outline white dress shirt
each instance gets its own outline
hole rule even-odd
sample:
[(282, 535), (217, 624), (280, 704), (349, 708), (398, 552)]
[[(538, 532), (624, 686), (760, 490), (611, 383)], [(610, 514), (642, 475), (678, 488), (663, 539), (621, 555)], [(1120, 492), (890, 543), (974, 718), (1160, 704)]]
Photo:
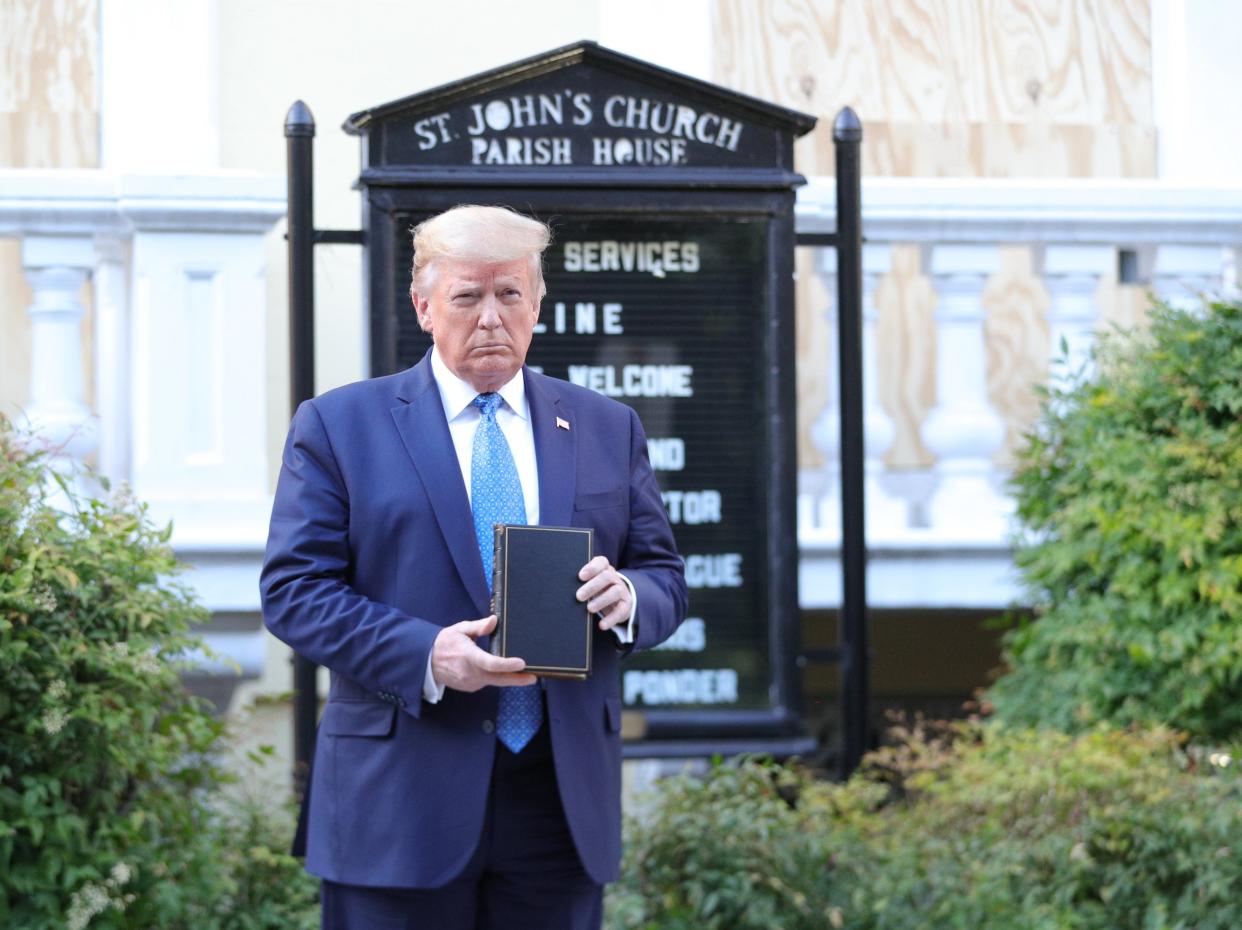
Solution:
[[(527, 524), (534, 525), (539, 523), (539, 494), (537, 465), (533, 431), (523, 375), (520, 371), (498, 390), (503, 402), (496, 412), (496, 419), (512, 452), (523, 493)], [(472, 495), (472, 464), (473, 442), (482, 413), (472, 404), (479, 392), (448, 369), (437, 349), (433, 347), (431, 362), (433, 376), (439, 391), (468, 498)], [(633, 619), (636, 608), (636, 594), (629, 578), (619, 575), (630, 589), (631, 611), (627, 619), (612, 629), (623, 646), (633, 641)], [(430, 703), (438, 703), (446, 688), (435, 680), (429, 658), (424, 678), (423, 697)]]

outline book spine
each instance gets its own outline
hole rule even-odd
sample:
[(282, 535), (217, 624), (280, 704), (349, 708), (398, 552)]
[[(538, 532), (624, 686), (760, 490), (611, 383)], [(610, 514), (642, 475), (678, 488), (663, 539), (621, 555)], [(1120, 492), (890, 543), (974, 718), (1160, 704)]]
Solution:
[(504, 550), (506, 539), (504, 524), (495, 524), (494, 531), (492, 593), (490, 603), (491, 612), (497, 617), (497, 623), (491, 639), (490, 650), (493, 655), (503, 656), (504, 600)]

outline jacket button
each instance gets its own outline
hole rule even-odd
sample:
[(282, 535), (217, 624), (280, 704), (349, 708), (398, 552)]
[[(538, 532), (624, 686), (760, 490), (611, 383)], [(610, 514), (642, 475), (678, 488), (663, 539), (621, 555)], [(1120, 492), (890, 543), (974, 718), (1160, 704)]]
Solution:
[(495, 723), (491, 720), (485, 720), (482, 724), (482, 732), (491, 735), (495, 730)]

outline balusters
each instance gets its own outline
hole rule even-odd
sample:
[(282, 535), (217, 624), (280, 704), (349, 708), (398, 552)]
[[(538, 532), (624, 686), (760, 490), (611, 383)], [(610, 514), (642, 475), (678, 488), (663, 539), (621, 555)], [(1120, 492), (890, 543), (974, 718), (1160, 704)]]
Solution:
[(936, 471), (937, 487), (931, 506), (931, 522), (955, 536), (995, 535), (1004, 533), (1006, 503), (999, 491), (1000, 476), (991, 460), (1004, 439), (1004, 424), (988, 401), (984, 312), (980, 297), (989, 276), (997, 270), (999, 262), (997, 247), (987, 244), (929, 246), (924, 252), (925, 271), (930, 275), (938, 297), (936, 315), (936, 405), (923, 426), (924, 443), (937, 457)]
[(78, 296), (94, 265), (94, 252), (91, 240), (83, 236), (26, 236), (22, 243), (22, 266), (34, 296), (29, 311), (31, 326), (30, 399), (25, 413), (27, 423), (46, 444), (57, 467), (67, 473), (94, 454), (98, 444), (98, 423), (85, 402), (83, 370), (82, 325), (85, 310)]
[[(878, 389), (876, 330), (878, 315), (875, 298), (879, 283), (891, 267), (891, 248), (887, 244), (863, 247), (862, 339), (864, 407), (864, 436), (867, 476), (867, 520), (869, 528), (890, 518), (891, 501), (879, 484), (883, 456), (893, 439), (895, 427), (880, 403)], [(826, 361), (832, 372), (827, 379), (825, 405), (811, 429), (812, 439), (824, 458), (823, 479), (815, 489), (819, 497), (812, 524), (834, 538), (840, 534), (840, 433), (838, 363), (837, 263), (835, 250), (826, 248), (820, 251), (818, 267), (828, 298), (825, 314), (828, 325)]]
[(876, 301), (876, 295), (881, 279), (890, 271), (892, 261), (891, 246), (885, 244), (863, 245), (862, 254), (863, 292), (862, 297), (862, 333), (865, 449), (869, 468), (873, 465), (878, 468), (894, 439), (895, 429), (892, 421), (881, 405), (878, 384), (878, 358), (876, 334), (879, 313)]
[(95, 330), (95, 403), (100, 419), (98, 471), (115, 484), (129, 477), (130, 374), (129, 341), (129, 304), (125, 239), (109, 236), (95, 238), (94, 304)]
[(1059, 370), (1069, 373), (1087, 369), (1099, 314), (1096, 299), (1097, 289), (1102, 279), (1114, 270), (1117, 251), (1110, 245), (1050, 245), (1042, 249), (1035, 249), (1034, 262), (1036, 273), (1041, 273), (1050, 297), (1048, 318), (1053, 360), (1060, 359), (1062, 341), (1066, 347), (1066, 366)]

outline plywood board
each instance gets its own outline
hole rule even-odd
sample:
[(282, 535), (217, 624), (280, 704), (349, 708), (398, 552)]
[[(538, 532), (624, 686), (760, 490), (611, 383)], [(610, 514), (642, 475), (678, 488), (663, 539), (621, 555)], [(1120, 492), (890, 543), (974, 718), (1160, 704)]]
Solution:
[(33, 299), (21, 266), (21, 242), (15, 239), (0, 239), (0, 413), (13, 418), (28, 402), (30, 379), (31, 328), (27, 310)]
[[(715, 47), (714, 78), (723, 85), (820, 116), (818, 130), (797, 143), (796, 163), (802, 173), (833, 174), (832, 119), (842, 106), (852, 105), (864, 123), (863, 172), (870, 176), (965, 177), (1152, 177), (1156, 172), (1149, 0), (857, 0), (713, 0)], [(885, 458), (891, 468), (923, 468), (934, 460), (920, 438), (920, 426), (935, 403), (935, 292), (919, 269), (918, 243), (894, 247), (892, 270), (877, 288), (877, 374), (880, 403), (895, 424), (895, 439)], [(1007, 462), (1039, 410), (1032, 385), (1047, 378), (1049, 355), (1046, 288), (1031, 272), (1028, 248), (1003, 248), (1001, 268), (984, 289), (989, 399), (1007, 426), (998, 462)], [(799, 448), (804, 468), (822, 463), (808, 432), (829, 393), (811, 360), (827, 341), (820, 312), (799, 306)], [(1129, 323), (1141, 319), (1142, 300), (1126, 289), (1101, 288), (1100, 316)], [(799, 279), (798, 301), (818, 300)]]
[(1000, 248), (1000, 269), (985, 285), (981, 300), (986, 313), (984, 328), (987, 357), (987, 379), (989, 400), (1005, 425), (1004, 443), (994, 458), (998, 465), (1007, 466), (1013, 462), (1014, 454), (1039, 414), (1039, 400), (1032, 386), (1047, 381), (1051, 351), (1050, 330), (1047, 318), (1049, 295), (1042, 281), (1032, 274), (1031, 249), (1009, 246)]
[(94, 168), (99, 164), (99, 110), (96, 91), (98, 66), (98, 0), (58, 0), (54, 3), (37, 0), (0, 0), (0, 167), (53, 168)]
[(831, 121), (842, 106), (852, 106), (864, 122), (864, 172), (870, 174), (936, 176), (1140, 177), (1155, 174), (1156, 150), (1152, 102), (1149, 0), (873, 0), (864, 4), (850, 0), (714, 0), (714, 27), (717, 40), (714, 76), (721, 84), (820, 116), (821, 126), (798, 146), (798, 165), (807, 174), (832, 174)]
[[(1137, 178), (1154, 177), (1157, 170), (1157, 136), (1154, 127), (1111, 124), (1096, 126), (1048, 124), (990, 123), (895, 123), (871, 120), (863, 110), (864, 134), (862, 149), (863, 174), (867, 176), (1081, 178), (1102, 177)], [(819, 128), (795, 144), (795, 160), (799, 171), (810, 176), (835, 174), (833, 145), (826, 118)]]
[(1149, 0), (906, 0), (715, 0), (716, 80), (772, 101), (818, 113), (831, 113), (848, 103), (879, 121), (959, 124), (1001, 122), (1151, 125), (1152, 120), (1150, 14)]

